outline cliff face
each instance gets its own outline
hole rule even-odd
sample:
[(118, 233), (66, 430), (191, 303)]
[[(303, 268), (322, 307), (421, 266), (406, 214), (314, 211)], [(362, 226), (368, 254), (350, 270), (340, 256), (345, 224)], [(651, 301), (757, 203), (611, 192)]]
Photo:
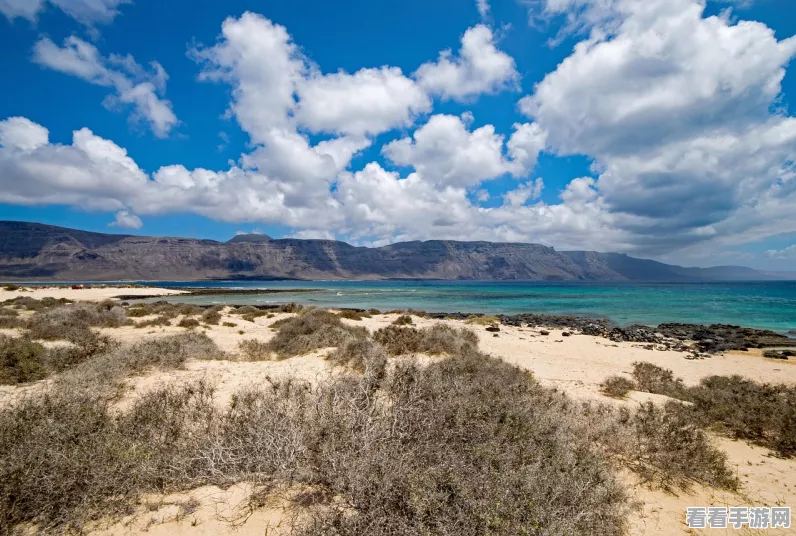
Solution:
[(356, 247), (339, 241), (319, 240), (277, 239), (250, 235), (223, 243), (210, 240), (101, 234), (26, 222), (0, 222), (0, 277), (6, 279), (99, 280), (138, 279), (142, 280), (251, 279), (370, 279), (403, 278), (499, 280), (669, 280), (710, 279), (713, 274), (727, 272), (683, 268), (617, 254), (588, 252), (560, 252), (538, 244), (436, 241), (398, 243), (379, 248)]

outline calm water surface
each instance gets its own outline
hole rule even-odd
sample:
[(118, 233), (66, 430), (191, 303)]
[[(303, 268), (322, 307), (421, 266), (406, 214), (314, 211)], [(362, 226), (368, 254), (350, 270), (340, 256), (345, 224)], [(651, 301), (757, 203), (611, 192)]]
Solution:
[(208, 296), (186, 297), (179, 300), (194, 303), (277, 304), (290, 302), (327, 307), (394, 309), (410, 308), (432, 312), (451, 312), (567, 314), (606, 318), (619, 324), (637, 323), (655, 325), (663, 322), (724, 323), (771, 329), (783, 332), (796, 329), (796, 281), (780, 282), (635, 283), (476, 281), (254, 281), (175, 282), (152, 283), (172, 287), (203, 287), (265, 289), (317, 289), (313, 292), (230, 296)]

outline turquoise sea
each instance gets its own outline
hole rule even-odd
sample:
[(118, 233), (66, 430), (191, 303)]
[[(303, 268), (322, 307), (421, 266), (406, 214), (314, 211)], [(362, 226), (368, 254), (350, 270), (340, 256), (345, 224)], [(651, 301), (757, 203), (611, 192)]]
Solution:
[(618, 324), (636, 323), (654, 325), (665, 322), (708, 323), (734, 324), (784, 332), (796, 329), (796, 282), (634, 283), (479, 281), (205, 281), (201, 282), (159, 282), (154, 284), (172, 287), (204, 287), (260, 289), (317, 289), (313, 292), (226, 296), (198, 296), (179, 299), (195, 303), (276, 304), (290, 302), (327, 307), (374, 308), (385, 310), (409, 308), (431, 312), (524, 313), (575, 315), (606, 318)]

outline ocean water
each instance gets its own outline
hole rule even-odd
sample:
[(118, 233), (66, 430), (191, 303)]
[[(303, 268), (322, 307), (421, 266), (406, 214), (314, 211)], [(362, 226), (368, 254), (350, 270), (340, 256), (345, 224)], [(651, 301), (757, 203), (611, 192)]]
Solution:
[(173, 287), (203, 287), (265, 289), (315, 289), (311, 292), (226, 296), (198, 296), (179, 299), (199, 304), (224, 303), (263, 305), (292, 302), (323, 307), (374, 308), (383, 310), (411, 308), (431, 312), (516, 313), (530, 313), (583, 316), (604, 318), (621, 325), (632, 323), (655, 325), (665, 322), (708, 323), (734, 324), (784, 332), (796, 329), (796, 282), (635, 283), (475, 281), (216, 281), (212, 282), (160, 282), (156, 284)]

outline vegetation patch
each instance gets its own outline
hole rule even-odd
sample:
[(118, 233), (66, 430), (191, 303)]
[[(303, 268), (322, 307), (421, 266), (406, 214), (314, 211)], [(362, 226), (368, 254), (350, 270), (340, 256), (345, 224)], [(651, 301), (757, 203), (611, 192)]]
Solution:
[(392, 322), (392, 325), (399, 326), (404, 326), (413, 325), (413, 320), (410, 315), (402, 314)]
[(341, 318), (352, 320), (359, 321), (365, 318), (369, 318), (372, 316), (367, 312), (362, 310), (350, 309), (343, 309), (337, 314)]
[(615, 472), (623, 464), (654, 483), (678, 487), (694, 480), (731, 489), (737, 485), (723, 458), (678, 404), (663, 409), (647, 404), (637, 411), (578, 403), (536, 382), (530, 373), (478, 352), (476, 336), (467, 330), (384, 328), (412, 331), (430, 348), (444, 348), (452, 357), (422, 367), (409, 360), (387, 370), (384, 347), (367, 339), (365, 330), (344, 326), (335, 314), (311, 310), (280, 326), (278, 348), (288, 352), (338, 345), (329, 359), (363, 373), (335, 375), (311, 385), (289, 377), (238, 392), (226, 408), (215, 403), (213, 389), (203, 382), (167, 386), (144, 394), (128, 411), (112, 411), (110, 402), (121, 377), (155, 367), (176, 368), (189, 358), (208, 359), (224, 356), (205, 334), (189, 333), (114, 348), (74, 367), (53, 388), (0, 411), (0, 534), (12, 534), (21, 523), (34, 523), (41, 532), (83, 532), (87, 523), (100, 517), (123, 517), (145, 494), (179, 492), (207, 485), (225, 486), (245, 480), (264, 490), (296, 484), (311, 489), (292, 532), (303, 535), (354, 535), (439, 534), (474, 535), (554, 534), (612, 536), (628, 534), (629, 499)]
[(271, 360), (273, 356), (273, 353), (268, 344), (258, 339), (249, 339), (240, 342), (238, 345), (239, 351), (246, 361), (264, 361)]
[(352, 339), (364, 339), (369, 335), (365, 327), (353, 327), (343, 324), (338, 316), (325, 310), (311, 310), (300, 315), (285, 320), (275, 322), (278, 332), (268, 344), (270, 349), (281, 357), (288, 357), (302, 355), (321, 348), (336, 347)]
[(417, 353), (424, 353), (432, 355), (446, 354), (451, 355), (476, 349), (479, 340), (475, 333), (465, 328), (457, 329), (444, 324), (436, 324), (430, 327), (419, 329), (406, 327), (390, 326), (380, 329), (374, 333), (373, 339), (383, 346), (388, 354), (393, 356)]
[(99, 327), (114, 328), (130, 323), (124, 308), (111, 301), (106, 301), (99, 303), (77, 303), (38, 311), (30, 318), (28, 325), (30, 338), (48, 340), (66, 340), (76, 343), (89, 337), (90, 327)]
[(500, 324), (500, 320), (498, 317), (491, 315), (470, 315), (465, 321), (466, 324), (483, 325), (487, 326)]
[(631, 391), (636, 389), (636, 384), (630, 379), (620, 376), (612, 376), (603, 381), (600, 385), (601, 392), (605, 395), (613, 398), (622, 399), (626, 398), (627, 394)]

